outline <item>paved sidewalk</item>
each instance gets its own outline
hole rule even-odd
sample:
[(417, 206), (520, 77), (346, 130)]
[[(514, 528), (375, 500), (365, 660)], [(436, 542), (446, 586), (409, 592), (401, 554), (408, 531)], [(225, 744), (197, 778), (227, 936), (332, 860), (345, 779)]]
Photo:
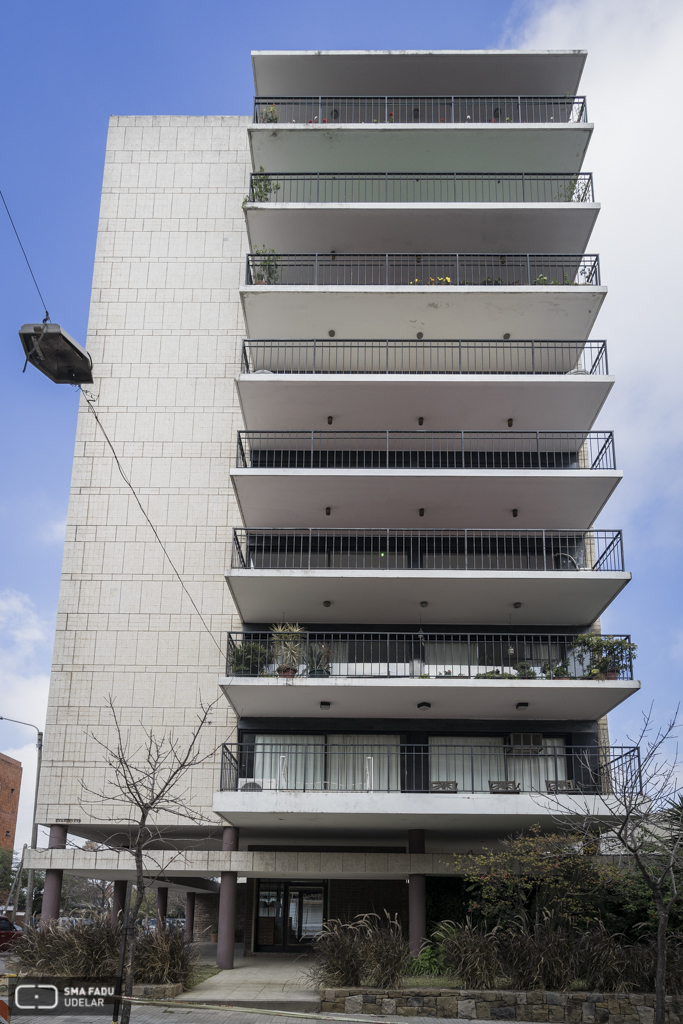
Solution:
[[(296, 1012), (316, 1012), (319, 1006), (319, 994), (305, 976), (306, 958), (299, 956), (243, 956), (243, 948), (240, 944), (236, 950), (233, 970), (220, 972), (177, 998), (179, 1002), (219, 1003), (264, 1009), (289, 1010)], [(202, 944), (198, 951), (203, 962), (211, 962), (211, 956), (215, 957), (215, 946), (207, 949), (208, 944)], [(281, 1018), (270, 1018), (271, 1022)]]

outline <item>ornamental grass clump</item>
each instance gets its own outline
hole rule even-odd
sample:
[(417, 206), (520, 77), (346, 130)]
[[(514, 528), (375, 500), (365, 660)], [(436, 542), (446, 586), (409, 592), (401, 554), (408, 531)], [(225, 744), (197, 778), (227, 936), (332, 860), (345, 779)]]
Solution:
[[(112, 929), (110, 915), (102, 914), (90, 919), (64, 924), (54, 921), (45, 922), (38, 928), (26, 927), (22, 941), (15, 948), (20, 971), (33, 973), (48, 977), (74, 977), (98, 979), (107, 979), (117, 976), (121, 935), (121, 928)], [(134, 982), (150, 984), (187, 984), (197, 969), (197, 954), (193, 946), (185, 944), (183, 931), (174, 927), (153, 932), (137, 931)]]
[(436, 956), (443, 974), (456, 976), (464, 989), (487, 989), (495, 987), (503, 973), (500, 961), (500, 943), (498, 926), (489, 929), (485, 921), (476, 924), (468, 917), (464, 923), (457, 923), (450, 920), (442, 921), (435, 929), (432, 936), (436, 951)]
[(411, 959), (409, 947), (397, 916), (392, 917), (385, 911), (385, 920), (376, 914), (357, 915), (351, 923), (334, 920), (326, 922), (312, 944), (310, 956), (312, 963), (305, 972), (314, 984), (335, 987), (358, 987), (362, 985), (385, 989), (399, 987), (402, 977), (408, 972)]

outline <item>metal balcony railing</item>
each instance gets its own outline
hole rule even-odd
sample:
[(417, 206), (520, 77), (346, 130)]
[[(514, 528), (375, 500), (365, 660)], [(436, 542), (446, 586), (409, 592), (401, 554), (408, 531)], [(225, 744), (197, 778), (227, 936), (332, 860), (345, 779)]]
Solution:
[(238, 468), (383, 470), (388, 469), (414, 469), (435, 470), (458, 469), (553, 470), (612, 470), (616, 469), (613, 433), (608, 431), (441, 431), (419, 430), (313, 431), (238, 431), (236, 464)]
[(459, 374), (608, 375), (607, 344), (603, 341), (462, 341), (337, 340), (321, 339), (288, 341), (276, 340), (251, 341), (245, 338), (242, 349), (242, 373), (305, 374)]
[[(534, 680), (615, 678), (633, 680), (633, 664), (630, 652), (604, 664), (591, 660), (590, 653), (577, 634), (523, 634), (415, 632), (301, 632), (284, 636), (265, 632), (231, 632), (227, 634), (226, 676), (257, 678), (263, 676), (302, 678), (477, 678)], [(608, 639), (630, 643), (630, 635), (613, 635)]]
[(617, 782), (627, 781), (640, 787), (639, 751), (638, 747), (566, 746), (561, 741), (528, 735), (514, 735), (474, 745), (441, 738), (425, 743), (383, 743), (370, 737), (361, 744), (356, 737), (349, 737), (349, 742), (326, 743), (313, 736), (309, 742), (286, 742), (280, 737), (260, 736), (250, 743), (223, 744), (220, 790), (256, 793), (263, 791), (429, 793), (484, 793), (499, 794), (540, 793), (608, 794)]
[(423, 570), (570, 572), (585, 570), (596, 572), (622, 572), (624, 566), (622, 533), (618, 530), (543, 530), (431, 529), (421, 530), (337, 529), (311, 528), (298, 530), (285, 528), (257, 529), (237, 528), (233, 530), (232, 568), (245, 570), (304, 569), (382, 570), (386, 571)]
[(385, 96), (258, 96), (254, 102), (254, 124), (300, 124), (323, 125), (348, 124), (553, 124), (587, 123), (586, 96)]
[(254, 203), (565, 203), (594, 203), (593, 175), (585, 172), (548, 173), (395, 172), (353, 172), (271, 173), (251, 173), (248, 201)]
[(535, 286), (600, 285), (599, 259), (597, 255), (576, 254), (444, 253), (327, 253), (279, 254), (265, 250), (249, 254), (246, 259), (246, 285), (322, 286), (504, 286), (527, 285)]

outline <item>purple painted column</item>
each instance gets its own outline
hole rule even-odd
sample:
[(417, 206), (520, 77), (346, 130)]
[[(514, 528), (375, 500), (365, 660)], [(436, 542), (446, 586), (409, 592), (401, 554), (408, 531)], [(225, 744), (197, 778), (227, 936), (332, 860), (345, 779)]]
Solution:
[[(426, 880), (425, 875), (409, 874), (409, 939), (410, 951), (413, 956), (418, 956), (421, 948), (427, 937), (426, 918)], [(409, 854), (423, 854), (425, 850), (425, 832), (421, 829), (413, 829), (408, 832)]]
[[(47, 869), (45, 875), (44, 891), (42, 904), (41, 921), (46, 921), (59, 918), (63, 875), (63, 869)], [(67, 835), (67, 826), (60, 824), (52, 824), (50, 830), (48, 845), (48, 849), (62, 849), (66, 847)]]
[(166, 929), (166, 924), (168, 897), (168, 887), (157, 887), (156, 904), (156, 929)]
[(195, 906), (195, 892), (187, 892), (185, 899), (185, 943), (193, 943)]
[(126, 894), (126, 890), (128, 882), (125, 879), (115, 880), (112, 898), (111, 926), (114, 931), (122, 920), (125, 903)]
[[(223, 969), (234, 969), (234, 956), (237, 892), (237, 873), (233, 871), (221, 871), (216, 964)], [(223, 828), (222, 850), (227, 851), (236, 851), (238, 847), (238, 831), (230, 825)]]

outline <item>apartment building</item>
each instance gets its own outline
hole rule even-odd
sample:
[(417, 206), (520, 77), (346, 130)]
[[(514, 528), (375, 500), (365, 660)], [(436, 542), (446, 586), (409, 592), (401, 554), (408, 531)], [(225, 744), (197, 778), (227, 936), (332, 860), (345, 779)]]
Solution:
[[(600, 615), (628, 582), (620, 531), (593, 525), (621, 478), (611, 433), (593, 427), (612, 387), (606, 342), (591, 337), (606, 291), (589, 239), (600, 210), (585, 159), (593, 128), (579, 87), (585, 52), (256, 52), (254, 117), (113, 117), (109, 134), (88, 339), (100, 419), (205, 622), (188, 599), (117, 469), (84, 401), (80, 410), (38, 817), (51, 828), (50, 849), (31, 854), (31, 863), (48, 871), (43, 915), (56, 916), (63, 871), (117, 879), (117, 907), (133, 871), (116, 808), (89, 806), (78, 781), (105, 778), (98, 741), (111, 736), (110, 693), (133, 737), (144, 727), (188, 737), (200, 703), (222, 692), (202, 741), (217, 752), (191, 774), (191, 798), (207, 824), (169, 820), (149, 874), (162, 912), (169, 887), (187, 893), (187, 927), (216, 915), (219, 965), (231, 967), (236, 928), (248, 953), (299, 951), (326, 919), (385, 909), (400, 916), (416, 951), (427, 932), (427, 903), (456, 871), (455, 858), (536, 822), (553, 828), (553, 797), (585, 799), (636, 753), (609, 745), (605, 716), (638, 688), (630, 663), (597, 659), (588, 637), (600, 632)], [(105, 843), (97, 853), (68, 848), (68, 834)]]

